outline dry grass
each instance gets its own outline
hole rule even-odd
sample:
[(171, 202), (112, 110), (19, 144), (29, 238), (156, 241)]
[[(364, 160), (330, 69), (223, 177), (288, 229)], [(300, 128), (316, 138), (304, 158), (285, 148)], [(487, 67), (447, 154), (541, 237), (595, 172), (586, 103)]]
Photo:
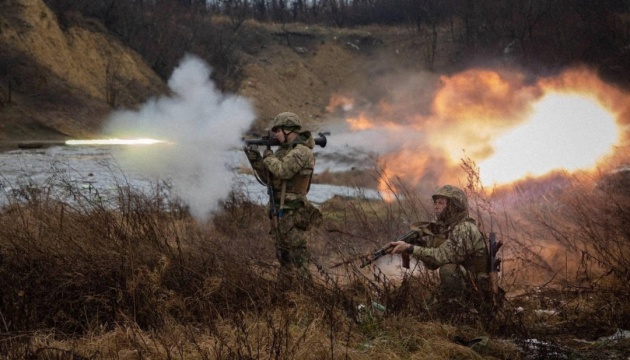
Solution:
[[(94, 358), (141, 359), (267, 359), (467, 359), (488, 358), (511, 359), (523, 357), (513, 339), (536, 337), (548, 339), (570, 336), (592, 340), (625, 324), (629, 309), (624, 301), (628, 284), (614, 280), (614, 272), (582, 287), (572, 287), (565, 281), (526, 287), (518, 274), (537, 251), (518, 243), (511, 244), (512, 270), (502, 281), (511, 296), (489, 324), (474, 314), (459, 313), (446, 319), (425, 310), (424, 303), (436, 285), (436, 275), (418, 266), (404, 273), (396, 259), (388, 257), (374, 266), (363, 268), (352, 262), (332, 270), (330, 265), (373, 250), (406, 231), (409, 222), (427, 217), (427, 207), (413, 191), (392, 179), (400, 195), (391, 201), (336, 199), (324, 204), (325, 223), (315, 231), (312, 243), (314, 286), (281, 292), (274, 283), (277, 266), (264, 209), (235, 194), (223, 204), (223, 211), (206, 224), (194, 221), (183, 206), (168, 198), (147, 197), (121, 185), (116, 199), (108, 203), (81, 196), (79, 189), (67, 189), (75, 194), (74, 201), (61, 201), (54, 192), (44, 189), (29, 189), (24, 196), (9, 199), (0, 216), (1, 279), (0, 308), (0, 352), (5, 359), (68, 359)], [(480, 189), (468, 186), (478, 214), (483, 218), (491, 212)], [(484, 334), (491, 340), (482, 353), (457, 343), (456, 338), (469, 340)], [(521, 239), (521, 233), (499, 221), (493, 225), (505, 231), (505, 240)], [(572, 343), (582, 351), (591, 351), (598, 344)], [(387, 306), (384, 314), (369, 306), (374, 302)], [(557, 310), (554, 314), (539, 310)]]

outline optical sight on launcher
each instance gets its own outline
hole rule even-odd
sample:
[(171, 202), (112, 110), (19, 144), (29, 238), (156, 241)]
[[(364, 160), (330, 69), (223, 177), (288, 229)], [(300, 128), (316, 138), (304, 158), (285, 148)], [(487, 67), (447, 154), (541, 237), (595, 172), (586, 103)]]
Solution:
[[(277, 138), (273, 137), (269, 134), (257, 139), (242, 139), (248, 145), (260, 145), (268, 147), (275, 146), (280, 146), (281, 144)], [(330, 132), (318, 132), (319, 137), (315, 138), (315, 144), (320, 146), (323, 148), (327, 145), (327, 140), (326, 135), (330, 135)]]

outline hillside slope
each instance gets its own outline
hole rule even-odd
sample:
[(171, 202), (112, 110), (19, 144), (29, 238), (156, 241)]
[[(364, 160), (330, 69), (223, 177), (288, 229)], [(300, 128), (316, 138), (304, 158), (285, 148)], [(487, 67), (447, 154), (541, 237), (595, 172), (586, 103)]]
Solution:
[[(80, 14), (69, 14), (62, 25), (42, 0), (8, 0), (0, 4), (0, 130), (0, 139), (54, 139), (72, 137), (96, 136), (103, 120), (112, 109), (138, 106), (152, 96), (166, 92), (165, 80), (158, 77), (139, 55), (111, 36), (101, 24), (91, 19), (82, 18)], [(329, 117), (326, 108), (334, 92), (352, 93), (352, 89), (362, 89), (363, 95), (379, 91), (375, 78), (394, 78), (411, 68), (420, 71), (423, 57), (417, 33), (414, 29), (374, 27), (353, 30), (291, 24), (263, 24), (247, 21), (243, 24), (242, 37), (238, 55), (244, 78), (236, 91), (253, 102), (258, 118), (253, 130), (262, 131), (278, 112), (293, 111), (302, 116), (309, 127), (319, 130)]]
[(73, 137), (88, 136), (97, 130), (104, 116), (111, 110), (111, 106), (130, 106), (154, 94), (164, 91), (165, 86), (162, 80), (145, 64), (140, 56), (106, 33), (101, 25), (81, 18), (77, 13), (75, 23), (62, 27), (55, 16), (41, 0), (10, 0), (0, 3), (0, 48), (2, 52), (0, 59), (0, 138), (4, 139)]
[[(290, 25), (265, 25), (264, 31), (269, 34), (266, 43), (255, 55), (244, 55), (244, 72), (246, 79), (241, 85), (239, 93), (253, 100), (259, 115), (259, 127), (266, 126), (277, 112), (290, 111), (298, 113), (311, 128), (318, 128), (335, 117), (326, 109), (335, 93), (352, 94), (358, 97), (375, 97), (364, 101), (380, 99), (387, 80), (405, 78), (410, 70), (417, 73), (422, 71), (421, 44), (416, 44), (418, 36), (415, 30), (374, 26), (351, 30), (294, 24)], [(250, 24), (252, 32), (256, 26)]]

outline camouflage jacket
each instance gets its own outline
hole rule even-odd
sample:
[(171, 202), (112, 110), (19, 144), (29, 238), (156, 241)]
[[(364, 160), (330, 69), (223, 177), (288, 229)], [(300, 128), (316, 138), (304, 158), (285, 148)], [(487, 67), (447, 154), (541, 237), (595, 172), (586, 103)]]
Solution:
[(462, 265), (468, 270), (475, 273), (487, 272), (486, 262), (488, 256), (485, 238), (478, 228), (474, 219), (468, 217), (451, 226), (438, 236), (446, 236), (446, 241), (442, 242), (437, 247), (425, 246), (418, 246), (414, 247), (413, 256), (426, 264), (428, 268), (435, 269), (448, 263)]
[(271, 173), (273, 180), (271, 184), (276, 195), (276, 203), (280, 204), (280, 197), (282, 190), (282, 184), (285, 183), (286, 192), (285, 199), (285, 204), (288, 208), (296, 204), (307, 202), (306, 195), (308, 191), (315, 164), (315, 158), (312, 151), (316, 142), (309, 131), (303, 131), (299, 135), (293, 142), (281, 145), (274, 154), (258, 161), (252, 162), (252, 166), (257, 173), (260, 179), (266, 184), (268, 184), (268, 174)]

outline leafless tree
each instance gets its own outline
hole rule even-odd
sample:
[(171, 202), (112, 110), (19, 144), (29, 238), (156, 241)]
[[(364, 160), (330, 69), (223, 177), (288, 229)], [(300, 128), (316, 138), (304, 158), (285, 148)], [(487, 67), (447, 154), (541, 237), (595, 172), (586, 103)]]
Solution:
[(15, 74), (15, 68), (19, 63), (19, 58), (15, 56), (2, 56), (0, 59), (0, 90), (2, 90), (0, 93), (0, 105), (6, 104), (10, 104), (12, 101), (13, 92), (19, 81)]

